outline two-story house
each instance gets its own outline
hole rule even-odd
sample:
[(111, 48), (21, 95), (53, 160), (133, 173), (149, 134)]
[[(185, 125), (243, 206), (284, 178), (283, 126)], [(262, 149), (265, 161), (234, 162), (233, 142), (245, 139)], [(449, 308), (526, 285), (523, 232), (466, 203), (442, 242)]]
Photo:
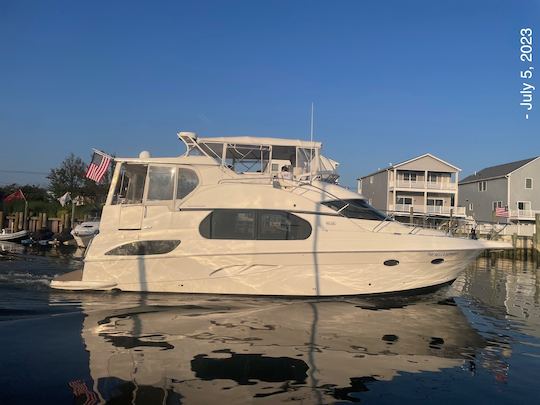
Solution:
[(398, 216), (425, 215), (445, 217), (456, 216), (465, 217), (465, 207), (458, 207), (458, 180), (459, 168), (431, 154), (428, 153), (400, 163), (392, 165), (383, 169), (358, 179), (358, 190), (374, 207)]
[(465, 203), (467, 213), (478, 221), (501, 222), (517, 222), (534, 220), (535, 213), (540, 213), (540, 157), (531, 158), (486, 168), (463, 179), (459, 184), (459, 190), (461, 201)]

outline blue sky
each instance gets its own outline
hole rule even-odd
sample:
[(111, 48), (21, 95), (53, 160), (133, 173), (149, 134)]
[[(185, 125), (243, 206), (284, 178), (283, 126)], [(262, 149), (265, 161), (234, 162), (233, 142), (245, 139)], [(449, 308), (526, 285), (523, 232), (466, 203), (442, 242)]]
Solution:
[[(540, 155), (540, 97), (527, 121), (519, 104), (522, 82), (518, 73), (526, 65), (519, 60), (519, 28), (532, 27), (535, 40), (540, 40), (540, 1), (295, 1), (172, 1), (168, 2), (108, 1), (38, 1), (0, 0), (0, 186), (11, 181), (44, 183), (43, 175), (6, 173), (1, 170), (48, 171), (72, 152), (88, 160), (92, 146), (122, 156), (132, 156), (147, 148), (153, 155), (170, 156), (184, 151), (175, 134), (179, 130), (192, 130), (203, 136), (245, 135), (308, 139), (310, 103), (315, 102), (315, 139), (323, 142), (326, 155), (341, 162), (342, 183), (353, 186), (357, 177), (428, 151), (463, 169), (461, 177), (489, 165)], [(534, 43), (536, 76), (530, 82), (540, 87), (540, 42)]]

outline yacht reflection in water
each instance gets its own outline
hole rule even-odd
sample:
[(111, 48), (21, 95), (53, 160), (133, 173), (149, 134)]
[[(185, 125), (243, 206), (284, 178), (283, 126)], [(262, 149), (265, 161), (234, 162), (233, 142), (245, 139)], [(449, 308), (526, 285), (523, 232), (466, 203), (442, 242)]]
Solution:
[(484, 340), (474, 331), (461, 311), (452, 301), (404, 303), (394, 304), (383, 300), (383, 306), (367, 307), (359, 301), (321, 301), (317, 302), (252, 299), (217, 300), (191, 297), (171, 304), (171, 299), (157, 296), (145, 296), (142, 303), (133, 302), (142, 297), (123, 294), (119, 296), (103, 296), (105, 311), (96, 306), (95, 295), (87, 299), (81, 297), (86, 315), (81, 334), (89, 354), (89, 365), (92, 381), (87, 381), (88, 391), (100, 401), (114, 401), (134, 403), (211, 403), (217, 399), (222, 403), (275, 403), (279, 401), (297, 401), (307, 403), (326, 403), (338, 400), (356, 401), (358, 397), (351, 394), (369, 390), (370, 384), (393, 380), (400, 372), (415, 373), (462, 366), (473, 359), (475, 348), (484, 347)]

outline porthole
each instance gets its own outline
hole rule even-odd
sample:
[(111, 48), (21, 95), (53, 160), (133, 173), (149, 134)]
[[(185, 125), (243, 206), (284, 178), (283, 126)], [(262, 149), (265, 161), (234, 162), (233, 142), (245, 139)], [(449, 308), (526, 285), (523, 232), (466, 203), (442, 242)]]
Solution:
[(433, 264), (440, 264), (444, 262), (444, 259), (442, 258), (438, 258), (434, 259), (430, 262)]
[(399, 261), (397, 260), (391, 259), (389, 260), (385, 260), (383, 264), (387, 266), (395, 266), (399, 264)]

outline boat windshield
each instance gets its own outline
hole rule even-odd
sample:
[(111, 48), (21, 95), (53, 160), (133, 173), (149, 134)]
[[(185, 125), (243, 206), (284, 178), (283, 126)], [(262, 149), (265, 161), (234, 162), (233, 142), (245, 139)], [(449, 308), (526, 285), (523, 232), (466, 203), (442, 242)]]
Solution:
[(360, 219), (383, 221), (381, 220), (392, 220), (387, 215), (371, 206), (365, 199), (347, 199), (345, 200), (336, 200), (321, 202), (325, 205), (334, 210), (339, 212), (342, 215), (349, 218)]

